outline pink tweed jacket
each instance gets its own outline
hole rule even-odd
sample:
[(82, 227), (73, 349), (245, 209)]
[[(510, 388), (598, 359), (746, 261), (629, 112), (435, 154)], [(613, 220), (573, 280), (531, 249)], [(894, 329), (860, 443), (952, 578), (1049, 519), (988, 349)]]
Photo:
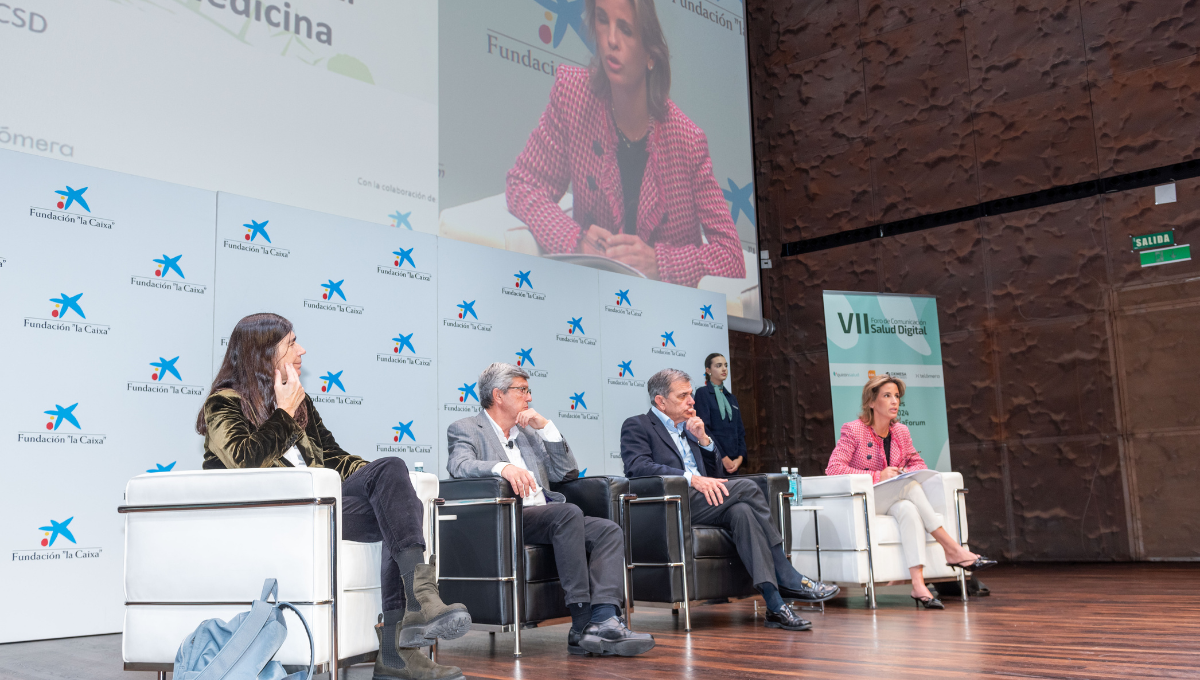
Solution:
[[(826, 475), (871, 474), (874, 483), (880, 482), (880, 472), (888, 466), (882, 440), (868, 424), (856, 419), (843, 425), (841, 429), (841, 437), (832, 453), (826, 471)], [(928, 468), (915, 448), (908, 427), (898, 422), (890, 425), (891, 445), (891, 466), (904, 468), (908, 471)]]
[[(585, 227), (593, 224), (618, 234), (624, 224), (623, 193), (616, 153), (618, 139), (608, 102), (595, 97), (589, 86), (589, 70), (577, 67), (559, 66), (545, 113), (507, 176), (506, 198), (509, 211), (528, 226), (541, 248), (549, 253), (574, 253)], [(648, 141), (648, 157), (638, 206), (637, 235), (655, 250), (660, 280), (695, 287), (703, 275), (744, 278), (745, 266), (738, 234), (722, 192), (713, 173), (705, 134), (670, 101), (664, 120), (652, 120)], [(573, 220), (557, 204), (569, 186), (573, 188)]]

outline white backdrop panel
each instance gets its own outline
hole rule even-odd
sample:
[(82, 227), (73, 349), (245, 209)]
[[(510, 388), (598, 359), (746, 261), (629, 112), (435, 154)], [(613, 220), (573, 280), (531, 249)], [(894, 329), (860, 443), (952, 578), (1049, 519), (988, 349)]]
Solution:
[(116, 512), (126, 479), (149, 470), (199, 468), (200, 442), (194, 434), (195, 419), (210, 379), (215, 199), (214, 193), (38, 157), (0, 151), (0, 278), (7, 292), (0, 300), (0, 345), (5, 351), (4, 373), (10, 388), (0, 393), (0, 431), (6, 441), (0, 489), (10, 508), (0, 526), (0, 544), (8, 550), (0, 570), (4, 608), (0, 617), (0, 642), (114, 632), (121, 627), (122, 520)]
[(478, 375), (487, 365), (495, 361), (518, 363), (531, 374), (530, 386), (534, 392), (532, 408), (553, 421), (573, 447), (581, 472), (602, 474), (599, 323), (595, 315), (598, 281), (594, 270), (446, 239), (439, 239), (439, 270), (455, 273), (442, 279), (439, 285), (439, 354), (444, 357), (437, 391), (440, 419), (439, 476), (446, 476), (446, 428), (457, 419), (475, 414), (479, 405)]
[(711, 351), (728, 355), (728, 341), (725, 296), (607, 272), (598, 272), (600, 289), (598, 312), (601, 320), (604, 409), (605, 474), (623, 475), (623, 466), (620, 456), (620, 430), (625, 418), (648, 411), (650, 404), (645, 382), (651, 375), (665, 368), (677, 368), (691, 374), (694, 388), (703, 385), (703, 360)]
[(222, 193), (218, 200), (217, 271), (222, 287), (216, 298), (213, 371), (219, 370), (228, 336), (239, 319), (251, 313), (270, 311), (291, 320), (299, 342), (306, 350), (300, 379), (325, 422), (344, 450), (370, 460), (387, 455), (401, 456), (411, 465), (432, 453), (436, 440), (434, 404), (426, 397), (435, 391), (436, 367), (434, 312), (437, 242), (431, 236)]

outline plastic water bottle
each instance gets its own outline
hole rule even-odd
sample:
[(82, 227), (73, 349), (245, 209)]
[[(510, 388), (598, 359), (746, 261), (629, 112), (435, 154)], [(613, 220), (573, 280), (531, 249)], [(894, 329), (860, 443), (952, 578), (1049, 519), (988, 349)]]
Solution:
[(418, 461), (414, 463), (414, 471), (417, 472), (421, 472), (421, 473), (425, 472), (424, 467), (424, 462)]
[(789, 491), (792, 495), (790, 502), (791, 505), (799, 505), (797, 496), (798, 492), (798, 482), (795, 473), (795, 468), (792, 468), (790, 473), (788, 467), (782, 467), (782, 472), (788, 476), (789, 482)]
[(801, 489), (802, 479), (797, 468), (793, 467), (791, 470), (791, 492), (794, 494), (791, 500), (791, 505), (796, 506), (801, 505), (802, 495), (802, 487)]

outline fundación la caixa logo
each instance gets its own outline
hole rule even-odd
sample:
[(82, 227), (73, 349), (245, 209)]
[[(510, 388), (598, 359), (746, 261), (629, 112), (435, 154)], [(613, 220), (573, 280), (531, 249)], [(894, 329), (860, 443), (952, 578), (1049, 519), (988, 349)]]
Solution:
[(558, 411), (558, 416), (563, 419), (578, 420), (599, 420), (600, 414), (597, 412), (591, 412), (587, 410), (587, 406), (584, 398), (586, 392), (576, 392), (571, 395), (569, 399), (569, 406), (567, 409)]
[(49, 311), (49, 318), (30, 316), (24, 318), (24, 327), (33, 330), (43, 330), (80, 333), (93, 337), (109, 335), (111, 327), (88, 319), (81, 300), (84, 296), (83, 292), (74, 294), (59, 293), (58, 297), (50, 297), (48, 301), (55, 304)]
[(645, 380), (641, 380), (637, 379), (632, 366), (632, 360), (621, 361), (617, 365), (617, 377), (607, 377), (607, 383), (611, 385), (618, 386), (636, 387), (645, 388)]
[(30, 206), (30, 216), (34, 218), (48, 220), (61, 223), (94, 227), (111, 230), (115, 227), (115, 220), (100, 217), (93, 215), (87, 200), (84, 195), (90, 187), (75, 188), (68, 185), (61, 189), (54, 190), (51, 196), (51, 204), (53, 208)]
[(344, 369), (336, 372), (328, 371), (323, 375), (319, 377), (321, 384), (318, 393), (310, 394), (315, 403), (342, 406), (361, 406), (365, 399), (361, 396), (352, 396), (347, 394), (345, 386), (342, 380)]
[(320, 283), (321, 295), (320, 300), (314, 299), (303, 299), (303, 307), (309, 309), (355, 315), (362, 315), (365, 311), (363, 306), (350, 304), (343, 289), (345, 279), (337, 280), (327, 279), (325, 283)]
[(629, 289), (622, 290), (618, 289), (615, 294), (615, 304), (609, 304), (605, 306), (605, 310), (610, 313), (619, 314), (628, 316), (639, 317), (643, 314), (642, 310), (633, 307), (629, 293)]
[(273, 243), (267, 228), (270, 220), (259, 221), (253, 219), (242, 225), (245, 229), (245, 233), (239, 238), (223, 239), (223, 247), (243, 252), (252, 253), (275, 257), (286, 258), (290, 257), (290, 250), (280, 247)]
[(443, 410), (448, 412), (465, 413), (477, 413), (479, 410), (479, 398), (477, 392), (477, 382), (469, 383), (464, 382), (460, 387), (456, 388), (457, 396), (457, 402), (449, 402), (443, 404)]
[(515, 354), (517, 358), (517, 365), (523, 368), (529, 373), (531, 377), (538, 377), (542, 378), (549, 377), (549, 371), (537, 368), (532, 356), (533, 348), (526, 349), (520, 348)]
[(660, 343), (650, 349), (652, 353), (675, 357), (686, 357), (686, 351), (678, 348), (674, 338), (674, 331), (665, 331), (660, 336)]
[(377, 353), (377, 362), (397, 365), (427, 367), (432, 366), (432, 358), (418, 356), (413, 339), (416, 331), (405, 334), (401, 332), (391, 338), (392, 346), (390, 353)]
[(146, 394), (165, 395), (204, 396), (204, 386), (183, 384), (183, 379), (177, 364), (180, 359), (180, 355), (170, 359), (160, 356), (154, 361), (148, 362), (152, 369), (151, 380), (147, 382), (137, 381), (127, 381), (127, 391), (136, 392)]
[(418, 270), (414, 255), (415, 247), (406, 248), (400, 247), (391, 253), (390, 264), (384, 265), (377, 265), (377, 273), (394, 277), (411, 280), (427, 282), (431, 281), (432, 275), (428, 272)]
[(67, 406), (55, 403), (54, 408), (43, 411), (44, 415), (49, 416), (45, 421), (44, 431), (18, 431), (18, 444), (63, 444), (104, 445), (107, 435), (100, 433), (84, 433), (79, 416), (76, 412), (79, 402)]
[(481, 321), (475, 307), (477, 300), (463, 300), (455, 306), (457, 318), (443, 318), (443, 327), (486, 332), (491, 332), (492, 324)]
[(93, 559), (101, 557), (102, 549), (98, 547), (80, 547), (70, 525), (75, 518), (73, 516), (61, 521), (50, 519), (48, 525), (38, 527), (40, 549), (13, 550), (11, 562), (36, 563), (51, 561), (82, 559)]
[(423, 454), (431, 454), (433, 449), (431, 444), (425, 444), (418, 442), (413, 430), (415, 419), (405, 422), (402, 418), (394, 425), (390, 427), (390, 441), (376, 444), (376, 453)]
[[(532, 0), (544, 10), (537, 15), (538, 20), (529, 22), (523, 31), (518, 31), (515, 37), (506, 32), (487, 29), (487, 53), (518, 67), (533, 70), (550, 77), (555, 75), (558, 65), (563, 62), (584, 67), (595, 48), (584, 26), (584, 2), (580, 0)], [(575, 36), (575, 40), (569, 45), (571, 58), (558, 51), (569, 31)], [(536, 40), (547, 47), (538, 47)], [(586, 48), (586, 53), (580, 47)]]
[(587, 337), (583, 325), (583, 316), (569, 318), (567, 334), (556, 334), (556, 341), (572, 344), (591, 346), (597, 345), (597, 338)]
[(716, 321), (712, 309), (712, 304), (704, 305), (699, 308), (700, 313), (699, 318), (692, 318), (691, 324), (697, 327), (710, 328), (722, 330), (725, 328), (725, 324)]
[(515, 281), (513, 286), (506, 286), (501, 289), (502, 294), (509, 296), (538, 301), (544, 301), (546, 298), (546, 294), (534, 290), (531, 278), (532, 270), (526, 271), (522, 271), (518, 270), (514, 275)]
[(187, 280), (179, 261), (183, 258), (182, 254), (171, 256), (164, 253), (160, 258), (151, 258), (153, 265), (153, 276), (130, 275), (130, 285), (167, 291), (188, 293), (204, 295), (208, 286)]

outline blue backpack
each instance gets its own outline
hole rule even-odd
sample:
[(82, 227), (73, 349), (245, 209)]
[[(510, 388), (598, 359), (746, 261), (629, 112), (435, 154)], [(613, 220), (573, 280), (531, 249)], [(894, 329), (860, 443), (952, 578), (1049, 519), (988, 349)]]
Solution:
[[(175, 658), (173, 676), (176, 680), (311, 680), (314, 669), (314, 649), (312, 633), (303, 615), (290, 603), (277, 601), (274, 605), (267, 602), (268, 597), (277, 598), (277, 579), (270, 578), (265, 581), (261, 597), (252, 603), (252, 609), (235, 616), (227, 623), (219, 619), (206, 620), (182, 642)], [(310, 664), (307, 674), (301, 671), (288, 676), (281, 664), (272, 659), (288, 635), (282, 608), (292, 609), (306, 628), (310, 645)]]

